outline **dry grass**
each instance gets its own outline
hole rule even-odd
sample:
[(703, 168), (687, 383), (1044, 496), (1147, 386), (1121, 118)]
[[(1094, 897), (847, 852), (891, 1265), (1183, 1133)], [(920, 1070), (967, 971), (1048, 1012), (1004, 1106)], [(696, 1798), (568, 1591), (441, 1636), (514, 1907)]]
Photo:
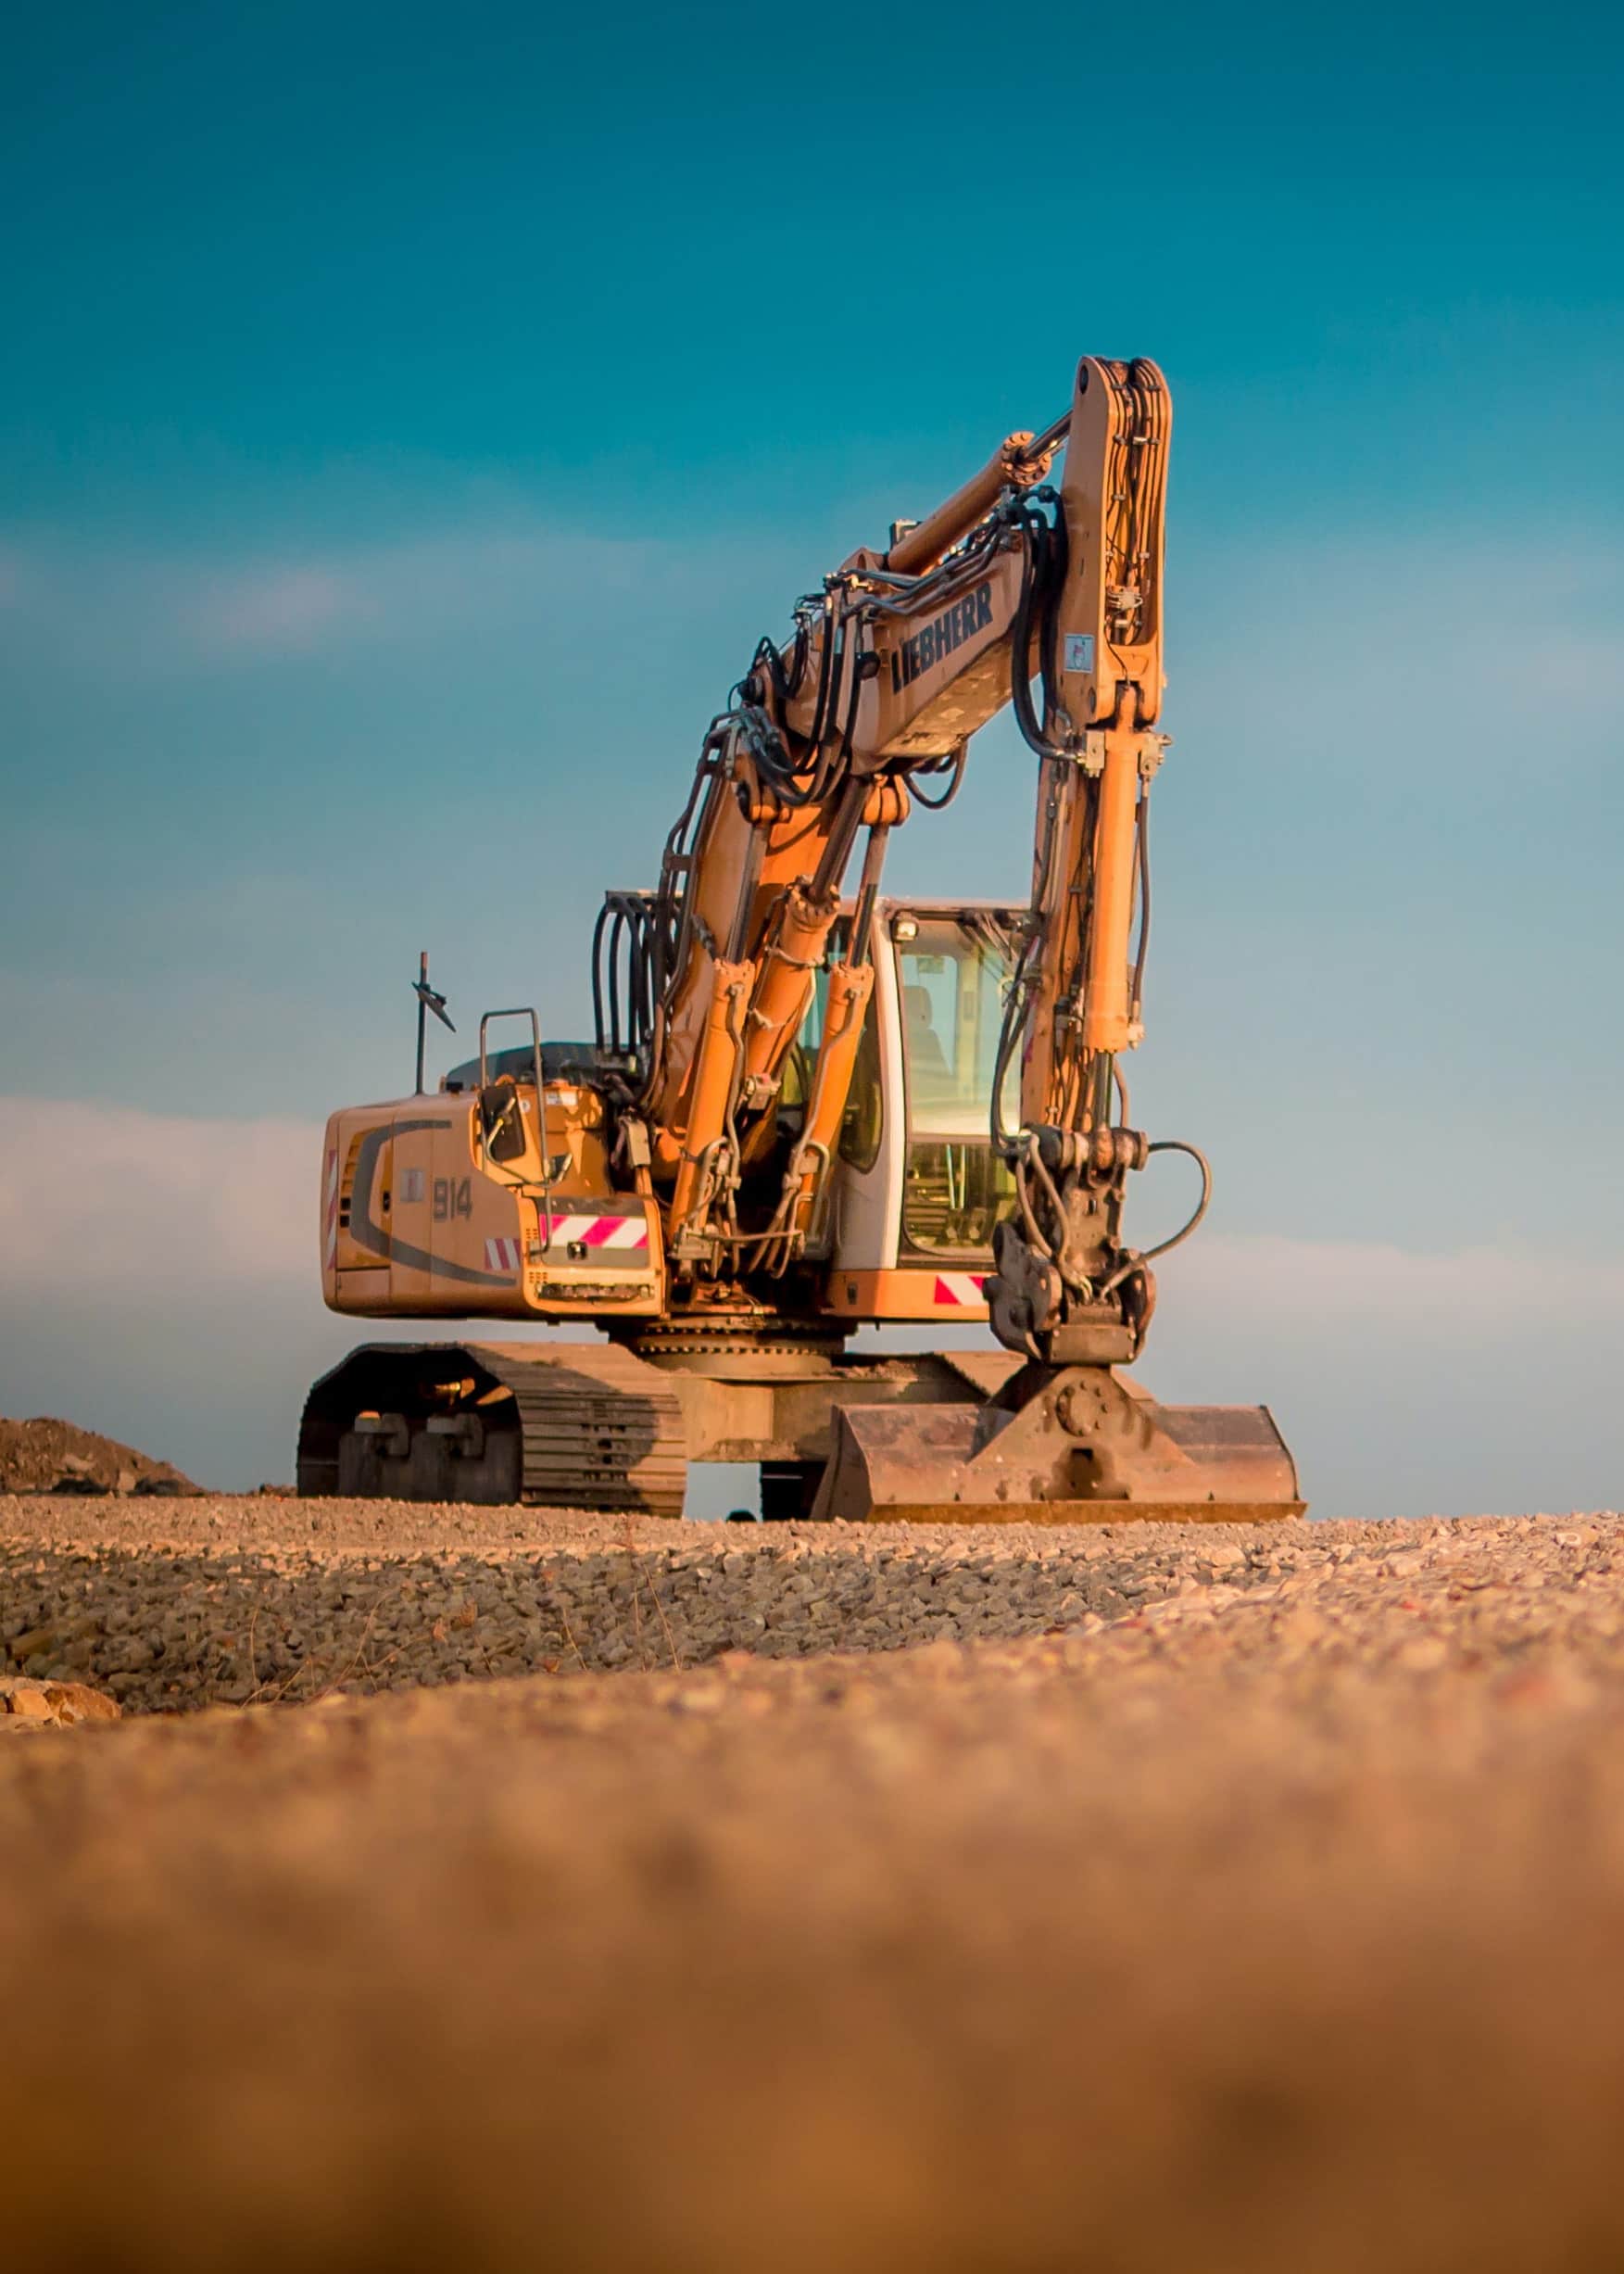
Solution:
[(633, 1519), (628, 1516), (623, 1522), (622, 1533), (623, 1542), (633, 1573), (632, 1603), (638, 1665), (647, 1672), (648, 1661), (643, 1646), (639, 1586), (647, 1591), (661, 1628), (671, 1670), (680, 1672), (682, 1661), (669, 1620), (636, 1541)]

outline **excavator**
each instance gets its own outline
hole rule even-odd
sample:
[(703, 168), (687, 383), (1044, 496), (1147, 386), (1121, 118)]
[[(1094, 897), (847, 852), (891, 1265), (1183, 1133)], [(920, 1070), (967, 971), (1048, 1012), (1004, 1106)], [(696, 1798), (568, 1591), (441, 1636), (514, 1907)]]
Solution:
[[(549, 1323), (564, 1337), (362, 1345), (312, 1388), (300, 1424), (300, 1492), (680, 1514), (690, 1461), (758, 1465), (762, 1518), (916, 1521), (1265, 1520), (1302, 1513), (1294, 1463), (1266, 1408), (1161, 1404), (1130, 1377), (1156, 1307), (1152, 1262), (1202, 1220), (1212, 1181), (1199, 1149), (1133, 1128), (1123, 1060), (1139, 1043), (1151, 910), (1149, 798), (1169, 746), (1162, 728), (1164, 515), (1172, 400), (1154, 363), (1084, 358), (1061, 419), (1006, 437), (985, 466), (924, 520), (893, 523), (885, 550), (860, 548), (796, 604), (788, 640), (763, 639), (707, 735), (652, 890), (608, 891), (592, 941), (593, 1040), (547, 1041), (534, 1006), (487, 1011), (473, 1056), (423, 1088), (423, 1010), (446, 1016), (422, 966), (416, 1094), (333, 1114), (324, 1135), (321, 1228), (323, 1296), (334, 1311), (371, 1318)], [(888, 898), (880, 889), (887, 844), (915, 811), (951, 804), (974, 734), (1007, 704), (1038, 764), (1033, 875), (1028, 904)], [(1144, 1251), (1124, 1237), (1128, 1181), (1169, 1151), (1194, 1160), (1202, 1197), (1181, 1232)], [(989, 1324), (989, 1341), (925, 1351), (849, 1347), (862, 1325)]]

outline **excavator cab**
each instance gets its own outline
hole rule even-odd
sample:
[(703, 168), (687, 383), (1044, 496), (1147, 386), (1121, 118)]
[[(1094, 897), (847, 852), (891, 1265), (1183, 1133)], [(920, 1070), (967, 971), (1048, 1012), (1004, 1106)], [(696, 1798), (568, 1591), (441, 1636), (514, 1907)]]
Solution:
[[(875, 980), (852, 1079), (823, 1222), (808, 1252), (829, 1265), (825, 1297), (834, 1315), (877, 1322), (938, 1318), (961, 1326), (987, 1318), (980, 1282), (991, 1270), (993, 1232), (1016, 1206), (1013, 1176), (991, 1141), (989, 1101), (1005, 996), (1013, 966), (1020, 912), (1001, 903), (903, 901), (881, 900), (875, 908), (870, 950)], [(813, 1049), (827, 979), (822, 974), (804, 1037)], [(1015, 1114), (1016, 1068), (1005, 1078), (1005, 1112)]]

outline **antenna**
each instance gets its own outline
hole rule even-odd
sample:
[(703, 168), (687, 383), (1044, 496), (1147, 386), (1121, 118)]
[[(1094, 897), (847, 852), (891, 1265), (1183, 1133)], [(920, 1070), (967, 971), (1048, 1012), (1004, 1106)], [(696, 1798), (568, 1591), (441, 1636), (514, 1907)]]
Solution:
[(443, 1025), (454, 1033), (455, 1028), (446, 1010), (446, 997), (429, 985), (429, 954), (426, 950), (420, 953), (420, 977), (412, 988), (418, 1001), (415, 1094), (424, 1094), (424, 1067), (426, 1014), (431, 1011)]

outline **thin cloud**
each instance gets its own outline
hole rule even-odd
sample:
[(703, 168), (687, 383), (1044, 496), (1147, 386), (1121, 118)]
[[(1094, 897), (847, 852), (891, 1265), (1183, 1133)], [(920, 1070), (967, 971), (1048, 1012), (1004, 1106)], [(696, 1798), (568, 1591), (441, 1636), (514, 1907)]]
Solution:
[[(736, 578), (745, 550), (762, 587), (778, 592), (780, 620), (819, 563), (800, 548), (757, 532), (718, 531), (686, 541), (612, 537), (500, 509), (485, 516), (382, 537), (208, 554), (154, 546), (115, 549), (47, 531), (0, 538), (0, 604), (30, 650), (140, 676), (404, 642), (536, 633), (600, 625), (603, 606), (692, 588), (697, 577)], [(1185, 621), (1176, 661), (1180, 684), (1202, 684), (1215, 700), (1254, 705), (1262, 654), (1275, 712), (1315, 719), (1397, 675), (1409, 686), (1423, 680), (1441, 714), (1504, 704), (1534, 711), (1553, 686), (1567, 705), (1615, 704), (1624, 694), (1624, 665), (1613, 627), (1624, 578), (1624, 556), (1593, 534), (1518, 529), (1497, 538), (1417, 532), (1377, 544), (1365, 536), (1277, 535), (1265, 549), (1190, 538), (1176, 550), (1180, 593), (1225, 595)], [(1517, 638), (1485, 640), (1485, 626), (1517, 623)]]
[(0, 597), (21, 662), (46, 659), (122, 678), (167, 677), (282, 656), (296, 657), (500, 634), (532, 638), (590, 622), (609, 595), (621, 601), (647, 587), (651, 597), (682, 561), (690, 570), (705, 548), (662, 546), (641, 538), (616, 538), (510, 517), (498, 522), (416, 532), (399, 537), (210, 556), (145, 549), (118, 550), (41, 534), (0, 546)]
[(0, 1287), (8, 1298), (36, 1301), (82, 1287), (127, 1327), (151, 1305), (233, 1291), (250, 1305), (257, 1290), (315, 1282), (321, 1126), (291, 1119), (227, 1120), (160, 1116), (115, 1105), (0, 1097)]
[(327, 565), (259, 569), (222, 579), (201, 598), (192, 622), (204, 645), (259, 651), (309, 651), (334, 637), (376, 621), (377, 600), (352, 574)]
[(1164, 1270), (1169, 1302), (1195, 1301), (1204, 1308), (1227, 1297), (1252, 1311), (1361, 1329), (1385, 1318), (1394, 1332), (1445, 1326), (1465, 1343), (1494, 1342), (1504, 1336), (1510, 1320), (1548, 1332), (1554, 1322), (1608, 1314), (1624, 1326), (1624, 1264), (1554, 1256), (1544, 1249), (1476, 1245), (1447, 1253), (1411, 1252), (1393, 1244), (1253, 1235), (1198, 1238)]

